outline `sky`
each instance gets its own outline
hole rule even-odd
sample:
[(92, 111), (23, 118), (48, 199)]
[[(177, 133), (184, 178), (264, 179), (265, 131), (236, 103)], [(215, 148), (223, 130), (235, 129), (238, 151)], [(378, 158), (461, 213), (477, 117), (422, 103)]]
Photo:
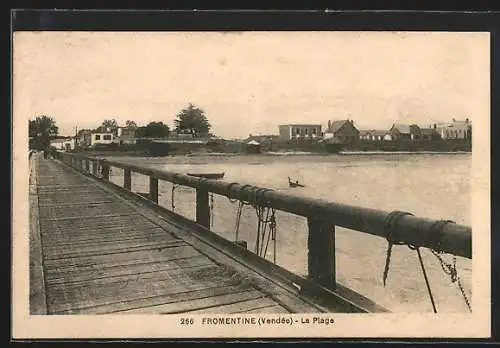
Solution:
[(300, 123), (327, 124), (328, 120), (351, 119), (359, 129), (388, 129), (394, 122), (415, 123), (426, 127), (435, 122), (469, 118), (489, 117), (490, 87), (489, 37), (488, 33), (424, 32), (333, 32), (88, 32), (15, 32), (13, 40), (13, 96), (15, 120), (27, 120), (46, 114), (54, 119), (62, 135), (73, 135), (76, 129), (95, 128), (106, 119), (116, 119), (120, 126), (132, 119), (140, 126), (153, 121), (161, 121), (172, 127), (177, 113), (191, 102), (204, 110), (215, 134), (227, 138), (243, 138), (251, 134), (277, 134), (279, 124)]

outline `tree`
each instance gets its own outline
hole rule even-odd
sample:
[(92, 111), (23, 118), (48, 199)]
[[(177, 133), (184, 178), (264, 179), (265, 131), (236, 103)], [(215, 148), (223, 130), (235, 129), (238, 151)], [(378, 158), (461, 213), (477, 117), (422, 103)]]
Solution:
[(143, 127), (138, 127), (136, 133), (136, 137), (141, 138), (162, 138), (168, 136), (169, 132), (169, 128), (168, 125), (163, 124), (163, 122), (150, 122), (147, 126)]
[(29, 136), (33, 138), (37, 149), (42, 150), (48, 148), (50, 145), (50, 138), (58, 135), (58, 128), (54, 120), (50, 117), (45, 115), (41, 115), (32, 120), (29, 121)]
[(176, 119), (174, 122), (178, 133), (190, 133), (195, 137), (201, 135), (207, 135), (211, 127), (210, 123), (209, 123), (204, 111), (191, 103), (189, 103), (188, 107), (183, 109), (176, 115)]
[(115, 135), (117, 135), (118, 131), (118, 126), (119, 128), (117, 121), (114, 119), (108, 119), (103, 121), (100, 127), (98, 127), (98, 130), (103, 131), (108, 129)]
[(126, 128), (133, 129), (135, 129), (135, 131), (138, 127), (136, 122), (131, 120), (127, 120), (125, 124)]

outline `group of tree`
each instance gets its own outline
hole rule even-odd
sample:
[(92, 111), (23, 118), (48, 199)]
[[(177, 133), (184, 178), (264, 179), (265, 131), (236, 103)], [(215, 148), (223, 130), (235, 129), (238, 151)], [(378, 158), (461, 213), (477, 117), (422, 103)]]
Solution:
[[(211, 126), (206, 116), (205, 111), (191, 103), (189, 103), (187, 107), (178, 112), (174, 121), (175, 129), (178, 134), (190, 134), (194, 137), (201, 137), (208, 136)], [(53, 118), (46, 115), (40, 115), (29, 121), (29, 136), (37, 149), (44, 149), (50, 147), (50, 140), (59, 134), (59, 130)], [(135, 130), (137, 137), (145, 137), (156, 138), (167, 137), (170, 132), (170, 127), (162, 122), (151, 122), (144, 126), (138, 126), (137, 123), (131, 120), (127, 120), (125, 124), (126, 128)], [(116, 135), (118, 134), (119, 124), (115, 119), (105, 119), (102, 123), (96, 130), (105, 132), (109, 131)]]
[[(189, 102), (188, 106), (176, 114), (176, 119), (174, 120), (175, 130), (178, 134), (190, 134), (194, 137), (201, 137), (209, 135), (211, 127), (204, 110)], [(149, 123), (145, 126), (138, 126), (137, 123), (131, 120), (127, 120), (125, 124), (125, 128), (131, 129), (135, 130), (136, 137), (153, 138), (158, 138), (167, 137), (170, 133), (170, 127), (166, 124), (160, 121), (158, 122), (154, 121)], [(108, 119), (103, 121), (97, 130), (102, 131), (110, 131), (116, 135), (117, 135), (119, 126), (115, 119)]]
[(211, 126), (206, 116), (204, 111), (200, 108), (196, 106), (189, 102), (189, 105), (178, 113), (174, 122), (176, 131), (179, 133), (184, 133), (191, 134), (195, 137), (204, 136), (208, 136)]
[(29, 120), (29, 136), (32, 141), (30, 145), (39, 150), (47, 149), (50, 145), (50, 140), (54, 137), (58, 135), (59, 131), (57, 126), (54, 120), (50, 116), (42, 115), (37, 117), (33, 120)]
[(169, 134), (169, 127), (162, 122), (151, 122), (145, 126), (136, 128), (136, 134), (135, 132), (136, 137), (143, 138), (160, 138), (167, 137)]

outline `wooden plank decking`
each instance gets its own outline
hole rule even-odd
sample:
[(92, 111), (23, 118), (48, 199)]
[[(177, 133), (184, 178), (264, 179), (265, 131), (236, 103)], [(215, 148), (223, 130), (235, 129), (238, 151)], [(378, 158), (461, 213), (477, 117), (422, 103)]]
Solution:
[(252, 280), (261, 277), (249, 270), (242, 274), (217, 259), (217, 251), (208, 247), (201, 250), (177, 234), (174, 227), (158, 222), (117, 195), (104, 190), (88, 178), (53, 160), (34, 155), (32, 162), (32, 177), (30, 181), (30, 198), (31, 302), (31, 313), (65, 314), (148, 313), (258, 313), (319, 312), (319, 308), (271, 284), (263, 285)]

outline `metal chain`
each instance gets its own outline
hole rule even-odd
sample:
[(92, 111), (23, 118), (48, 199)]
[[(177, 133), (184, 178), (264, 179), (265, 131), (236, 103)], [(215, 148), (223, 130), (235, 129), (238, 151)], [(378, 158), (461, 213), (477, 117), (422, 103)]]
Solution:
[(430, 249), (432, 253), (439, 261), (441, 267), (445, 274), (449, 275), (452, 283), (456, 282), (459, 289), (464, 300), (470, 312), (472, 312), (470, 301), (465, 291), (458, 275), (458, 272), (456, 268), (456, 256), (453, 256), (453, 264), (448, 263), (440, 256), (440, 252)]

